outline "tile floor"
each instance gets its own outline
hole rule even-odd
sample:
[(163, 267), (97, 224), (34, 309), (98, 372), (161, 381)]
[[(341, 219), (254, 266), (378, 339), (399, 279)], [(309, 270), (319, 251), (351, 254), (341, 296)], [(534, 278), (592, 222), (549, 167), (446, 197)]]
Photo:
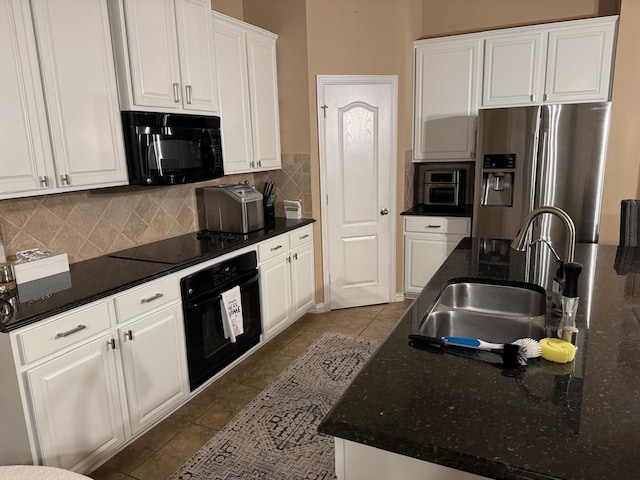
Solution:
[(383, 339), (410, 304), (410, 299), (401, 302), (340, 310), (319, 314), (308, 314), (263, 346), (170, 416), (131, 444), (88, 476), (96, 480), (163, 480), (168, 478), (218, 431), (228, 422), (299, 355), (323, 333), (329, 331), (359, 335), (369, 338)]

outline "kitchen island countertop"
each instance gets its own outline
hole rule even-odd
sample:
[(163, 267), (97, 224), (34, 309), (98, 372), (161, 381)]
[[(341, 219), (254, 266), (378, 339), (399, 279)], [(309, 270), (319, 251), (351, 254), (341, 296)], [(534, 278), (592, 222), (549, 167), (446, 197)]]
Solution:
[(208, 252), (206, 246), (207, 239), (198, 240), (195, 232), (148, 244), (157, 254), (160, 261), (164, 251), (169, 255), (177, 249), (181, 251), (181, 261), (173, 264), (117, 258), (107, 255), (84, 261), (71, 264), (69, 271), (69, 284), (67, 288), (39, 299), (24, 301), (20, 300), (20, 286), (18, 286), (17, 305), (8, 318), (0, 316), (0, 333), (12, 331), (54, 315), (114, 294), (154, 279), (227, 254), (306, 225), (313, 223), (313, 219), (305, 218), (294, 220), (276, 217), (275, 222), (272, 226), (249, 234), (236, 241), (226, 243), (223, 248)]
[[(617, 274), (614, 265), (621, 255), (613, 245), (577, 244), (575, 261), (583, 263), (577, 324), (580, 329), (577, 358), (569, 364), (558, 364), (541, 359), (530, 360), (525, 368), (512, 369), (446, 353), (418, 349), (409, 345), (408, 334), (415, 331), (446, 281), (456, 277), (508, 278), (521, 281), (524, 255), (509, 249), (509, 267), (491, 268), (491, 258), (482, 252), (486, 241), (466, 238), (457, 248), (416, 299), (319, 427), (322, 433), (487, 477), (506, 480), (542, 479), (589, 480), (638, 479), (636, 457), (640, 449), (640, 280), (638, 273)], [(547, 320), (550, 331), (557, 325), (557, 318), (548, 313)]]

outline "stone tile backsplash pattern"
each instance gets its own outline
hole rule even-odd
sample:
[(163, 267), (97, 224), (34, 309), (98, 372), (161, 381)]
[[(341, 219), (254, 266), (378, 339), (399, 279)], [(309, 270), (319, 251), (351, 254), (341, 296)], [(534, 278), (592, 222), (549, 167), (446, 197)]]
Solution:
[(284, 216), (284, 207), (283, 200), (300, 200), (302, 203), (302, 216), (309, 218), (312, 216), (311, 195), (310, 155), (304, 154), (282, 154), (282, 169), (256, 173), (255, 178), (256, 186), (261, 192), (264, 185), (267, 181), (273, 181), (276, 187), (276, 195), (275, 210), (276, 216)]
[(282, 199), (302, 199), (307, 209), (305, 216), (311, 216), (310, 193), (310, 155), (283, 155), (282, 170), (257, 174), (231, 175), (212, 181), (186, 185), (159, 187), (118, 187), (5, 200), (0, 200), (0, 224), (2, 228), (7, 255), (14, 255), (18, 251), (35, 248), (54, 253), (68, 253), (70, 264), (120, 250), (196, 231), (199, 229), (196, 189), (207, 186), (225, 183), (242, 183), (247, 181), (260, 190), (267, 179), (276, 182), (280, 210), (276, 209), (277, 215), (283, 215)]

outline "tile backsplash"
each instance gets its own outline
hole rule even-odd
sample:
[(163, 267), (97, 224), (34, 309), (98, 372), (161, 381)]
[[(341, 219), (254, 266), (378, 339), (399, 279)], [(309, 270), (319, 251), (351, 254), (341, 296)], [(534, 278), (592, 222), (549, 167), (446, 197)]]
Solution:
[(231, 175), (212, 181), (194, 184), (160, 187), (118, 187), (4, 200), (0, 200), (0, 226), (3, 230), (6, 255), (14, 255), (18, 251), (35, 248), (54, 253), (68, 253), (70, 264), (136, 246), (192, 232), (198, 231), (198, 209), (195, 190), (202, 187), (224, 183), (241, 183), (247, 181), (261, 191), (265, 181), (273, 180), (277, 187), (276, 215), (284, 216), (282, 200), (303, 200), (303, 216), (311, 216), (310, 173), (310, 155), (287, 154), (282, 154), (282, 170), (242, 175)]

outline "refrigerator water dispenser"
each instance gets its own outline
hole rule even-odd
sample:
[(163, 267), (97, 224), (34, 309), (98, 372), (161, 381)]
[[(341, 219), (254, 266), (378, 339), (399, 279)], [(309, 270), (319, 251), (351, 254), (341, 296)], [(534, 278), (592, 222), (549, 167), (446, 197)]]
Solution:
[(481, 206), (494, 206), (509, 207), (513, 206), (513, 194), (515, 163), (515, 154), (494, 154), (490, 155), (485, 155), (483, 160)]

